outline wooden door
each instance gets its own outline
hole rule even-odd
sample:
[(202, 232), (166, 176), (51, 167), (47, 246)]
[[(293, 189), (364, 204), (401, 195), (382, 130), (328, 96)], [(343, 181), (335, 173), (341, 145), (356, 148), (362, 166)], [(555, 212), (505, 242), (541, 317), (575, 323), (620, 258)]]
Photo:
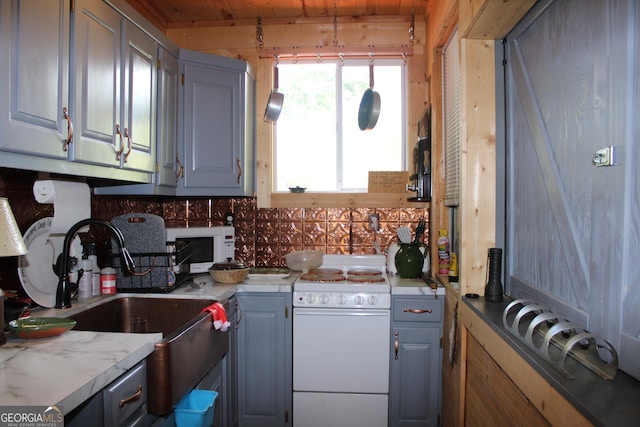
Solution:
[[(639, 8), (633, 0), (605, 1), (540, 1), (508, 37), (506, 48), (507, 122), (507, 202), (506, 283), (508, 292), (514, 297), (530, 297), (609, 341), (618, 349), (621, 367), (640, 378), (640, 361), (636, 356), (640, 350), (640, 306), (639, 183), (637, 139), (638, 133), (639, 55)], [(594, 153), (609, 146), (614, 146), (616, 165), (596, 167), (593, 163)]]

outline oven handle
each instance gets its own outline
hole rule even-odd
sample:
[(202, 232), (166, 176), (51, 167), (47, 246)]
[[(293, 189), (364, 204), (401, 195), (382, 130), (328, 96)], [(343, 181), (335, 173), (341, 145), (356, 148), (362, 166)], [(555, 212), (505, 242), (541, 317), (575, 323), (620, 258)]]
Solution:
[(342, 309), (320, 308), (294, 308), (294, 316), (366, 316), (383, 316), (390, 317), (390, 309)]

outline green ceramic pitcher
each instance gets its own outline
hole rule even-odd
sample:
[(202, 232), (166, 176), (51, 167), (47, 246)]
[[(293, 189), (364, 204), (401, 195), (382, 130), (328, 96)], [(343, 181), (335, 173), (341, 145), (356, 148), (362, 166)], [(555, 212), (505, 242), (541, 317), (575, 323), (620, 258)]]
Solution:
[(425, 249), (424, 253), (419, 249), (422, 247), (426, 247), (425, 243), (416, 242), (412, 243), (400, 243), (400, 248), (396, 254), (395, 259), (395, 263), (398, 273), (401, 278), (409, 278), (413, 279), (422, 277), (422, 272), (425, 256), (429, 253)]

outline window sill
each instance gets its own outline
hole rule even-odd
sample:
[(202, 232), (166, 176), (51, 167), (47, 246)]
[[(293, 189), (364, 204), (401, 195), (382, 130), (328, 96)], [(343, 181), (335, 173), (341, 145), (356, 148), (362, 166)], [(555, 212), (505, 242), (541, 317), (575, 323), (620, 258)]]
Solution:
[(406, 199), (412, 197), (416, 194), (411, 192), (401, 193), (316, 193), (312, 192), (298, 193), (292, 193), (276, 192), (271, 194), (271, 200), (270, 207), (275, 208), (397, 208), (401, 207), (424, 208), (428, 208), (431, 203), (425, 202), (411, 202)]

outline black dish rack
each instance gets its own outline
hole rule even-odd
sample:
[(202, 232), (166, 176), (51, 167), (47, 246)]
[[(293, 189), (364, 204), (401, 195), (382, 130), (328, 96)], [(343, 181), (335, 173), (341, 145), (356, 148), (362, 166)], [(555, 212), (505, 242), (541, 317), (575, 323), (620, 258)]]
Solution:
[[(160, 293), (168, 293), (178, 288), (190, 279), (188, 271), (188, 262), (191, 256), (191, 243), (178, 243), (167, 243), (168, 252), (152, 252), (130, 253), (135, 265), (135, 270), (126, 275), (121, 267), (122, 263), (119, 252), (110, 254), (113, 266), (116, 270), (116, 291), (121, 292)], [(176, 259), (181, 261), (176, 263)]]

